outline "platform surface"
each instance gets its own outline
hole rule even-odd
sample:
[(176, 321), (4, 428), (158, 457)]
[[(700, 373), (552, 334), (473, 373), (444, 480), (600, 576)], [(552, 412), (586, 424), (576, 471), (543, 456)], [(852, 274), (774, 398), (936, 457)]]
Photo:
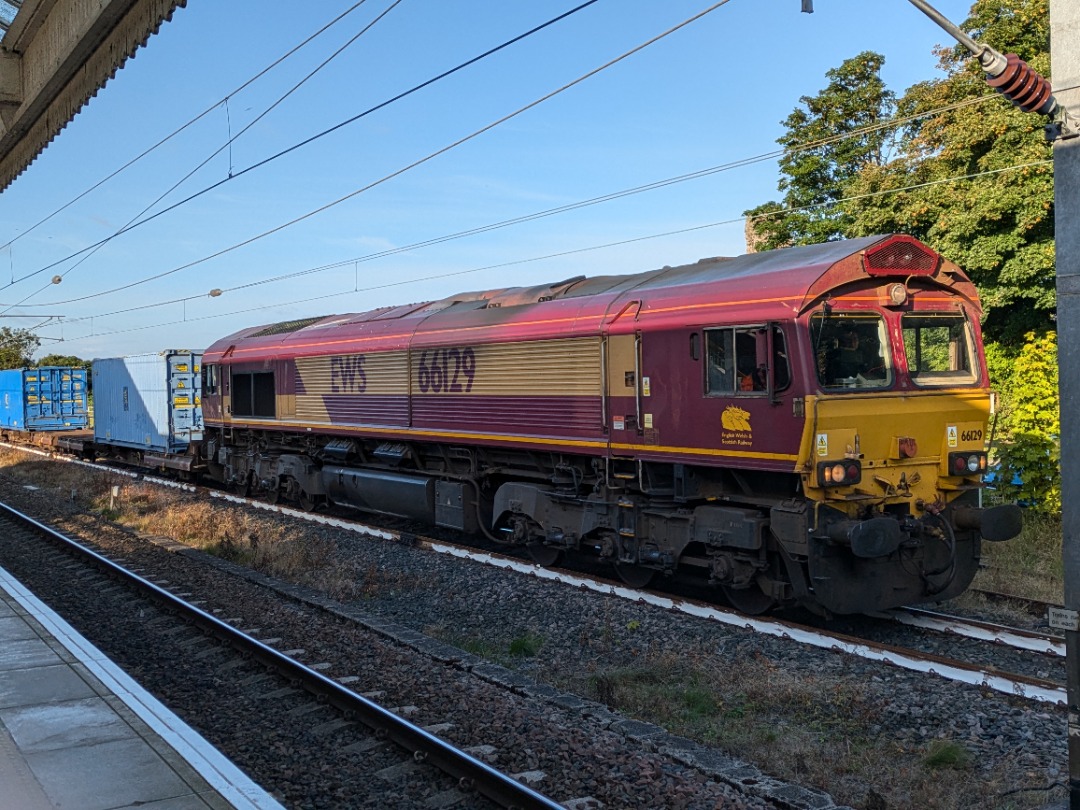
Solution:
[(1, 567), (0, 570), (0, 810), (109, 810), (138, 807), (142, 810), (196, 810), (232, 808), (278, 810), (282, 806), (193, 730), (138, 685)]

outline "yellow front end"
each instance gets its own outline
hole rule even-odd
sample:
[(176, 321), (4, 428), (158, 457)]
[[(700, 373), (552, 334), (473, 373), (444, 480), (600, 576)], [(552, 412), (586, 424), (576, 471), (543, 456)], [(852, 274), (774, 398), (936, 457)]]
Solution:
[[(978, 508), (978, 494), (985, 465), (985, 442), (991, 407), (989, 393), (978, 389), (952, 389), (923, 393), (808, 396), (800, 459), (803, 490), (809, 505), (804, 553), (808, 583), (817, 604), (834, 613), (863, 612), (950, 598), (967, 589), (977, 569), (981, 546), (980, 523), (986, 511)], [(974, 458), (974, 473), (966, 466)], [(962, 457), (965, 467), (956, 471)]]
[[(913, 515), (919, 516), (928, 509), (941, 510), (962, 493), (979, 488), (983, 470), (958, 476), (948, 466), (949, 454), (966, 451), (984, 453), (991, 408), (990, 394), (984, 390), (961, 389), (921, 393), (863, 396), (855, 395), (806, 397), (806, 419), (799, 460), (805, 495), (818, 506), (824, 504), (854, 517), (869, 508), (908, 504)], [(861, 467), (861, 480), (851, 485), (821, 479), (820, 470), (823, 462), (850, 460), (857, 460)]]

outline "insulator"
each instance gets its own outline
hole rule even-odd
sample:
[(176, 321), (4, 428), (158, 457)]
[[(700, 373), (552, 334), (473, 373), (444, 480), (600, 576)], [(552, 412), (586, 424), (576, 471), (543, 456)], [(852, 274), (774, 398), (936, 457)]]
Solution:
[(999, 75), (987, 78), (988, 84), (1006, 97), (1022, 110), (1047, 115), (1051, 113), (1056, 102), (1053, 97), (1050, 83), (1015, 54), (1010, 53), (1006, 55), (1007, 66)]

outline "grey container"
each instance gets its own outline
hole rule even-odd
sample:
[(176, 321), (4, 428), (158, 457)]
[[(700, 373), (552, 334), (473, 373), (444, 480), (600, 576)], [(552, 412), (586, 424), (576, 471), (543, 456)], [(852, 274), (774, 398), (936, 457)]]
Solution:
[(96, 443), (168, 454), (185, 453), (191, 442), (201, 440), (203, 427), (201, 404), (201, 354), (185, 350), (168, 350), (163, 352), (93, 360), (92, 368), (92, 386), (94, 401), (94, 437)]

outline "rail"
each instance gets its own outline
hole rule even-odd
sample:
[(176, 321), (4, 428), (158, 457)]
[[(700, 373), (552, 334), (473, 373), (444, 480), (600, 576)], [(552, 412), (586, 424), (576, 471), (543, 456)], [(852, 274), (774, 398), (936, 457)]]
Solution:
[(112, 577), (144, 593), (198, 628), (293, 681), (298, 685), (402, 747), (413, 752), (415, 760), (426, 762), (457, 779), (464, 790), (473, 790), (501, 806), (521, 810), (558, 810), (562, 805), (497, 770), (321, 674), (288, 657), (117, 564), (88, 548), (5, 504), (0, 503), (0, 515), (35, 530), (66, 550), (92, 563)]

